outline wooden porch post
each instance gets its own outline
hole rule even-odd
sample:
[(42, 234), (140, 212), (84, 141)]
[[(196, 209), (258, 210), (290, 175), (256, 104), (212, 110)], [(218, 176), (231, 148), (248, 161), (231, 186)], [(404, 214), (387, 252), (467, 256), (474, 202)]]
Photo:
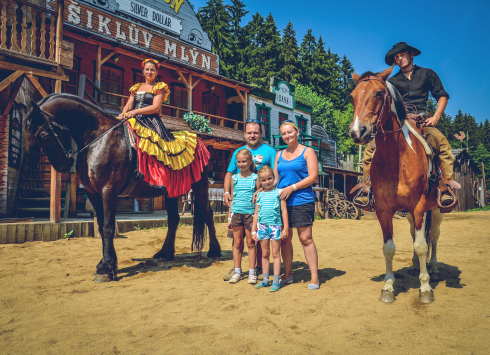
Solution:
[(189, 74), (189, 87), (187, 88), (188, 90), (188, 107), (189, 111), (192, 111), (193, 109), (193, 93), (192, 80), (193, 78), (191, 74)]
[[(51, 173), (50, 196), (50, 222), (60, 222), (61, 218), (61, 174), (59, 173), (51, 166)], [(58, 11), (56, 31), (56, 60), (58, 64), (58, 72), (59, 74), (62, 70), (60, 63), (61, 61), (60, 51), (61, 47), (61, 42), (63, 38), (63, 16), (64, 0), (58, 0)], [(62, 82), (59, 78), (55, 83), (55, 93), (61, 93), (62, 86)]]
[(344, 180), (344, 195), (347, 196), (346, 187), (346, 175), (344, 172), (343, 176)]

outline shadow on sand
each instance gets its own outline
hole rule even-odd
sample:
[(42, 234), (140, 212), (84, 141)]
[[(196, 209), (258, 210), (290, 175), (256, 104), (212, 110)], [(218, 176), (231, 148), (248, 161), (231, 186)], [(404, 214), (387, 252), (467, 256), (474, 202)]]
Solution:
[[(226, 261), (233, 260), (233, 255), (231, 250), (222, 250), (222, 257), (218, 259), (210, 259), (205, 256), (207, 252), (197, 253), (190, 253), (176, 254), (174, 260), (170, 261), (165, 261), (164, 259), (142, 258), (136, 258), (131, 260), (140, 262), (138, 264), (128, 267), (122, 268), (118, 270), (118, 280), (128, 277), (131, 277), (142, 273), (166, 271), (176, 267), (180, 267), (184, 266), (199, 269), (203, 269), (209, 267), (216, 261)], [(310, 273), (307, 263), (297, 261), (293, 263), (293, 271), (294, 283), (301, 282), (309, 282), (310, 278)], [(344, 275), (347, 272), (331, 268), (319, 269), (319, 278), (321, 284), (337, 277)], [(244, 251), (243, 257), (249, 255)], [(271, 261), (271, 272), (273, 267)]]
[(233, 259), (232, 251), (228, 250), (222, 250), (222, 258), (215, 258), (211, 259), (206, 257), (207, 252), (197, 253), (190, 253), (176, 254), (174, 260), (170, 261), (166, 261), (165, 259), (141, 258), (134, 258), (133, 261), (139, 261), (138, 264), (128, 267), (122, 268), (118, 270), (119, 275), (117, 279), (120, 280), (127, 277), (131, 277), (141, 273), (152, 272), (166, 271), (176, 267), (180, 267), (184, 266), (199, 269), (207, 268), (217, 261), (225, 261)]
[[(412, 267), (406, 267), (394, 272), (395, 280), (394, 289), (395, 287), (395, 296), (401, 293), (405, 293), (411, 289), (419, 289), (420, 287), (419, 273)], [(467, 285), (461, 283), (460, 276), (461, 272), (458, 267), (439, 262), (438, 265), (438, 269), (440, 273), (440, 277), (436, 280), (432, 278), (432, 274), (429, 269), (429, 274), (431, 278), (430, 285), (435, 290), (441, 281), (445, 281), (446, 287), (455, 288), (462, 288)], [(372, 282), (384, 282), (385, 274), (384, 274), (370, 278)]]

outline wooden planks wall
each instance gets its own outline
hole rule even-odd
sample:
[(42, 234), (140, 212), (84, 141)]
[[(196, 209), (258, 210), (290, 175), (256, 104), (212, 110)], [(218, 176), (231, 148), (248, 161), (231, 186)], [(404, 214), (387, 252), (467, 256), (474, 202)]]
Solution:
[(456, 162), (454, 166), (454, 180), (460, 183), (462, 187), (460, 190), (455, 190), (456, 196), (459, 202), (457, 207), (453, 210), (458, 211), (467, 211), (465, 210), (476, 208), (474, 196), (474, 183), (479, 181), (476, 173), (469, 165), (467, 159), (462, 158), (460, 163)]
[(0, 217), (5, 217), (7, 214), (7, 204), (8, 182), (8, 153), (9, 131), (9, 116), (8, 115), (4, 116), (0, 116)]

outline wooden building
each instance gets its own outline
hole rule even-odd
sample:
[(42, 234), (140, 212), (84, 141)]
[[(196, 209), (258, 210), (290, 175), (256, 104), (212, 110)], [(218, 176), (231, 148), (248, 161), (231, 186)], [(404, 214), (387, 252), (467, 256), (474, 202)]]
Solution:
[[(141, 71), (141, 61), (149, 57), (157, 59), (161, 64), (157, 79), (168, 84), (172, 94), (161, 108), (162, 120), (169, 130), (191, 130), (182, 118), (186, 112), (200, 113), (210, 121), (213, 135), (199, 134), (212, 154), (210, 177), (218, 182), (224, 178), (227, 160), (232, 151), (244, 144), (243, 129), (247, 111), (247, 99), (251, 86), (224, 77), (219, 74), (219, 57), (211, 52), (211, 43), (188, 2), (184, 0), (115, 0), (93, 1), (58, 0), (47, 5), (45, 0), (29, 0), (33, 3), (10, 0), (1, 0), (0, 54), (5, 55), (0, 62), (3, 77), (0, 86), (2, 97), (10, 103), (0, 111), (0, 129), (4, 134), (2, 147), (7, 147), (10, 136), (11, 108), (25, 77), (36, 91), (31, 96), (35, 101), (52, 92), (64, 92), (80, 96), (100, 106), (113, 115), (119, 114), (127, 101), (130, 87), (136, 83), (145, 81)], [(63, 176), (51, 171), (43, 154), (35, 148), (16, 162), (17, 176), (10, 174), (6, 167), (14, 153), (0, 155), (0, 172), (0, 215), (11, 215), (22, 210), (22, 199), (32, 205), (32, 198), (37, 198), (42, 211), (50, 210), (51, 220), (59, 221), (61, 211), (74, 217), (82, 189), (74, 174)], [(35, 171), (37, 185), (50, 193), (41, 197), (27, 197), (14, 193), (14, 200), (7, 210), (7, 176), (13, 176), (11, 183), (26, 185), (23, 170)], [(161, 201), (124, 201), (120, 202), (127, 207), (148, 210), (162, 208)], [(25, 166), (28, 159), (35, 159), (29, 167)]]
[(462, 185), (460, 190), (454, 190), (457, 198), (459, 202), (457, 207), (453, 210), (458, 211), (463, 211), (480, 207), (483, 202), (481, 200), (481, 189), (484, 189), (483, 180), (478, 178), (480, 170), (477, 164), (473, 160), (465, 149), (453, 149), (452, 153), (455, 159), (454, 168), (454, 175), (453, 179)]

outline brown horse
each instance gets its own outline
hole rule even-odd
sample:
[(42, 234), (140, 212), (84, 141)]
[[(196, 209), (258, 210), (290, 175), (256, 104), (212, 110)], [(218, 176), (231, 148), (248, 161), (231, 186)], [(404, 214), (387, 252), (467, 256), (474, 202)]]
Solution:
[[(103, 256), (97, 267), (96, 281), (110, 281), (116, 279), (117, 267), (117, 257), (113, 242), (115, 231), (117, 199), (120, 194), (127, 189), (130, 184), (137, 185), (128, 197), (142, 197), (147, 198), (161, 196), (166, 193), (165, 189), (152, 187), (141, 181), (131, 180), (137, 164), (135, 152), (130, 155), (130, 148), (120, 121), (111, 116), (98, 107), (76, 96), (65, 94), (50, 94), (37, 104), (33, 102), (32, 107), (25, 121), (25, 133), (29, 143), (38, 142), (46, 154), (52, 166), (59, 172), (68, 172), (75, 161), (71, 157), (71, 139), (75, 142), (79, 149), (85, 148), (77, 157), (76, 170), (81, 182), (87, 191), (87, 195), (95, 210), (99, 224), (99, 232), (102, 237)], [(200, 251), (203, 247), (205, 223), (208, 227), (211, 242), (207, 257), (221, 257), (220, 245), (216, 237), (212, 211), (209, 204), (207, 170), (207, 165), (202, 171), (200, 180), (192, 184), (195, 200), (193, 247)], [(176, 198), (164, 197), (168, 215), (168, 230), (166, 239), (161, 249), (153, 258), (174, 259), (176, 231), (180, 220)]]
[[(361, 76), (354, 73), (353, 77), (357, 84), (351, 95), (353, 99), (354, 109), (354, 120), (349, 128), (349, 133), (356, 144), (367, 144), (373, 134), (375, 136), (376, 150), (371, 163), (370, 176), (375, 199), (374, 207), (382, 230), (384, 242), (383, 250), (386, 262), (385, 284), (381, 293), (380, 300), (384, 302), (394, 302), (394, 290), (393, 259), (395, 252), (395, 246), (393, 242), (393, 216), (398, 211), (409, 211), (415, 253), (419, 260), (414, 259), (414, 266), (420, 265), (419, 279), (421, 283), (419, 298), (421, 302), (429, 303), (434, 300), (433, 291), (429, 283), (429, 276), (426, 263), (429, 244), (432, 237), (433, 250), (431, 264), (434, 265), (433, 271), (437, 271), (437, 263), (435, 249), (443, 216), (437, 207), (437, 189), (434, 185), (429, 192), (429, 170), (431, 164), (424, 148), (414, 134), (414, 129), (410, 126), (401, 96), (387, 80), (392, 71), (393, 66), (380, 73), (367, 72)], [(426, 232), (426, 222), (431, 224)]]

